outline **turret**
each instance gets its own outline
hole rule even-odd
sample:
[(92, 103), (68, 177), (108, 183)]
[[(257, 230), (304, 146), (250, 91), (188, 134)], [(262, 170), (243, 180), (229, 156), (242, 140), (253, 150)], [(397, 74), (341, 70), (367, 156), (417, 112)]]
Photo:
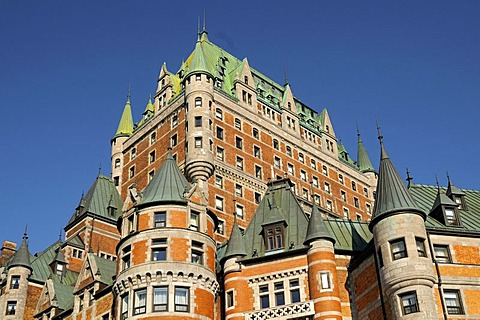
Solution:
[(360, 135), (359, 129), (357, 128), (358, 145), (357, 158), (357, 165), (360, 171), (366, 175), (369, 179), (370, 183), (372, 186), (376, 184), (377, 174), (376, 170), (375, 170), (369, 157)]
[(369, 227), (373, 234), (380, 275), (380, 280), (384, 291), (385, 301), (389, 303), (391, 314), (386, 316), (390, 319), (438, 319), (433, 289), (436, 280), (431, 259), (428, 252), (428, 242), (425, 225), (426, 214), (418, 207), (407, 189), (385, 150), (382, 137), (379, 133), (379, 138), (381, 146), (381, 154), (376, 201)]
[(212, 175), (214, 170), (213, 159), (213, 135), (212, 130), (213, 124), (212, 120), (214, 80), (209, 68), (208, 63), (203, 46), (207, 40), (206, 33), (202, 33), (197, 42), (194, 51), (187, 61), (189, 65), (187, 72), (183, 80), (185, 88), (186, 124), (187, 124), (186, 143), (187, 150), (186, 155), (185, 171), (187, 176), (190, 181), (197, 181), (202, 188), (206, 181)]
[(314, 204), (308, 225), (306, 236), (304, 244), (309, 247), (307, 254), (310, 298), (314, 302), (315, 314), (314, 319), (342, 319), (342, 310), (339, 295), (339, 284), (337, 275), (336, 262), (334, 250), (335, 239), (331, 235), (326, 226), (316, 204)]
[(218, 288), (215, 271), (215, 252), (216, 244), (213, 238), (218, 219), (207, 209), (207, 202), (202, 193), (197, 190), (198, 186), (190, 184), (182, 174), (170, 150), (165, 160), (133, 208), (123, 214), (121, 227), (122, 239), (117, 248), (119, 267), (113, 288), (116, 299), (116, 318), (121, 319), (137, 316), (146, 317), (167, 317), (171, 319), (214, 319), (215, 299)]
[(23, 319), (28, 295), (28, 279), (31, 275), (33, 270), (30, 261), (31, 255), (28, 248), (27, 239), (28, 239), (26, 230), (22, 240), (22, 244), (9, 263), (7, 267), (7, 285), (5, 288), (5, 295), (1, 302), (0, 310), (5, 313), (5, 318), (1, 319)]
[(134, 129), (132, 113), (130, 101), (130, 88), (129, 90), (124, 108), (117, 130), (115, 134), (111, 140), (111, 166), (112, 178), (119, 193), (121, 192), (122, 177), (123, 163), (123, 144), (133, 132)]

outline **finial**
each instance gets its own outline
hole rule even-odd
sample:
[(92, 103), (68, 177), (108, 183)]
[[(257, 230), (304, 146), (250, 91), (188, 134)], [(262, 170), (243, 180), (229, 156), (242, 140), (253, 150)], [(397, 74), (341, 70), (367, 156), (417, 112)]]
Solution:
[(438, 193), (440, 193), (440, 188), (439, 181), (437, 175), (435, 175), (436, 182), (437, 188)]
[(201, 31), (206, 32), (206, 11), (204, 8), (204, 15), (203, 26), (203, 30)]
[(406, 167), (406, 172), (407, 176), (406, 180), (408, 183), (407, 187), (410, 187), (412, 183), (413, 179), (410, 175), (409, 169), (407, 168)]
[(197, 32), (197, 40), (200, 40), (200, 16), (198, 16)]
[(59, 241), (62, 241), (62, 230), (60, 227), (59, 237)]
[(446, 171), (447, 179), (449, 186), (451, 183), (450, 177), (448, 171)]
[(99, 164), (98, 173), (98, 178), (100, 176), (101, 172), (101, 161)]
[(26, 224), (25, 227), (23, 238), (23, 239), (27, 240), (25, 239), (28, 239), (27, 231), (28, 229), (28, 224)]
[(356, 124), (357, 137), (360, 138), (360, 133), (358, 123), (357, 121)]
[(381, 133), (380, 126), (377, 118), (376, 122), (377, 126), (378, 138), (380, 142), (381, 145), (383, 145), (383, 137)]
[(127, 99), (129, 101), (130, 101), (131, 93), (131, 82), (129, 82), (128, 90)]
[(289, 84), (288, 79), (287, 67), (285, 64), (284, 69), (285, 85), (288, 85)]

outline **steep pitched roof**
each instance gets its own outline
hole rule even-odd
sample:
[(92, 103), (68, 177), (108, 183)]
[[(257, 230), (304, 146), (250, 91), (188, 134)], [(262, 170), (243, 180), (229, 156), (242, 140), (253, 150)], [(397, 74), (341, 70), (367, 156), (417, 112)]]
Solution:
[[(281, 251), (288, 251), (291, 243), (293, 242), (295, 248), (301, 248), (305, 239), (305, 235), (308, 225), (307, 217), (291, 190), (292, 183), (287, 179), (273, 181), (269, 183), (266, 193), (251, 220), (245, 232), (245, 240), (247, 257), (252, 257), (255, 250), (258, 256), (264, 256), (266, 250), (263, 235), (263, 227), (267, 224), (278, 222), (284, 223), (285, 227), (284, 234), (284, 240), (285, 248)], [(272, 210), (272, 199), (273, 197), (276, 209)]]
[(114, 138), (116, 137), (123, 136), (129, 136), (134, 131), (133, 120), (130, 102), (130, 92), (127, 97), (127, 101), (126, 101), (122, 115)]
[(330, 233), (326, 227), (325, 223), (320, 213), (316, 204), (314, 204), (308, 225), (306, 236), (304, 243), (307, 246), (311, 241), (319, 239), (325, 239), (335, 243), (335, 240)]
[(116, 262), (108, 259), (102, 258), (96, 255), (92, 255), (91, 259), (94, 259), (97, 270), (95, 271), (95, 275), (99, 281), (103, 282), (104, 284), (109, 285), (113, 284), (113, 278), (116, 274)]
[(13, 267), (22, 266), (32, 270), (31, 260), (30, 259), (31, 255), (28, 248), (27, 240), (28, 238), (26, 232), (23, 237), (21, 245), (19, 249), (14, 255), (7, 268), (9, 269)]
[(379, 139), (381, 146), (380, 166), (376, 192), (376, 201), (369, 227), (372, 231), (375, 224), (380, 220), (387, 216), (407, 211), (409, 212), (418, 214), (425, 218), (426, 214), (423, 210), (419, 209), (404, 183), (385, 150), (383, 143), (383, 139), (380, 135)]
[(191, 187), (187, 180), (178, 167), (175, 160), (172, 155), (171, 150), (169, 150), (166, 158), (156, 174), (147, 186), (144, 191), (140, 206), (145, 206), (149, 204), (158, 203), (181, 202), (183, 203), (187, 201), (184, 196), (184, 193), (190, 189)]
[(227, 259), (231, 257), (238, 256), (246, 256), (247, 254), (245, 248), (245, 242), (242, 234), (237, 223), (236, 214), (234, 218), (234, 223), (232, 229), (229, 240), (228, 241), (226, 250), (223, 256), (223, 259)]
[(357, 129), (358, 142), (358, 146), (357, 163), (359, 170), (364, 173), (367, 172), (376, 172), (369, 157), (359, 133)]
[(465, 193), (454, 185), (451, 181), (450, 177), (448, 176), (447, 175), (448, 181), (448, 185), (446, 193), (447, 196), (453, 195), (464, 196), (465, 194)]
[[(74, 222), (78, 218), (87, 213), (110, 220), (115, 222), (121, 214), (121, 210), (123, 206), (123, 202), (112, 180), (107, 177), (100, 174), (84, 197), (82, 197), (81, 204), (75, 211), (68, 223), (69, 224)], [(109, 207), (116, 209), (113, 215), (111, 211), (109, 211)]]

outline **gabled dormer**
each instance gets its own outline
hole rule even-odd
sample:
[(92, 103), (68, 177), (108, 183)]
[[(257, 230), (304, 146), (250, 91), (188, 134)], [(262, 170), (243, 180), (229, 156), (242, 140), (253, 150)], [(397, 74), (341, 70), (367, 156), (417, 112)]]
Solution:
[(446, 193), (447, 196), (458, 205), (458, 209), (465, 210), (467, 210), (467, 206), (466, 199), (465, 200), (466, 193), (461, 190), (454, 185), (453, 184), (450, 179), (449, 175), (447, 175), (448, 181), (448, 185)]
[(290, 84), (287, 82), (285, 85), (285, 87), (282, 98), (282, 102), (281, 106), (284, 111), (282, 114), (282, 122), (285, 129), (292, 131), (298, 134), (300, 133), (300, 126), (299, 119), (295, 102), (293, 94), (291, 90)]
[(459, 208), (458, 204), (451, 199), (445, 194), (441, 192), (440, 188), (438, 188), (437, 195), (429, 215), (446, 226), (460, 227), (462, 226), (461, 219), (458, 208)]
[(65, 275), (66, 270), (67, 266), (67, 262), (63, 253), (61, 249), (61, 247), (60, 247), (56, 249), (55, 256), (54, 258), (49, 265), (50, 268), (53, 274), (55, 274), (61, 278)]
[(237, 96), (237, 98), (241, 104), (247, 108), (256, 108), (257, 103), (256, 96), (255, 84), (247, 58), (244, 58), (241, 65), (239, 69), (238, 75), (235, 80), (235, 89)]
[(282, 214), (283, 209), (280, 209), (276, 202), (275, 196), (275, 192), (272, 192), (270, 196), (267, 200), (269, 212), (267, 214), (263, 224), (262, 225), (262, 232), (265, 248), (266, 254), (273, 251), (285, 249), (285, 229), (288, 225), (284, 214)]

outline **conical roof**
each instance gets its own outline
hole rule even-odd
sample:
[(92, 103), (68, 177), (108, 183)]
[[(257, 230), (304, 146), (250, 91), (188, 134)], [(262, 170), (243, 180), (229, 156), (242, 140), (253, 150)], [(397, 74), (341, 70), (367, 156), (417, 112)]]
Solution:
[(376, 201), (369, 227), (373, 231), (373, 226), (382, 219), (388, 216), (407, 211), (413, 213), (419, 214), (425, 219), (426, 215), (423, 210), (419, 209), (409, 192), (395, 167), (387, 154), (383, 144), (383, 139), (380, 135), (379, 139), (381, 146), (381, 154), (379, 174), (376, 191)]
[(361, 172), (376, 172), (368, 155), (362, 140), (359, 132), (357, 132), (358, 140), (358, 146), (357, 163), (358, 167)]
[(8, 266), (8, 269), (18, 266), (22, 266), (32, 270), (30, 259), (30, 253), (28, 249), (27, 238), (28, 240), (27, 234), (25, 233), (22, 240), (22, 243), (19, 249), (14, 255), (11, 261)]
[(227, 244), (227, 248), (224, 256), (223, 259), (227, 259), (234, 256), (245, 256), (247, 255), (245, 247), (245, 243), (244, 239), (237, 222), (236, 215), (235, 213), (234, 218), (234, 222), (230, 236), (230, 237)]
[(132, 133), (134, 129), (133, 120), (130, 102), (130, 93), (127, 97), (127, 101), (126, 101), (122, 115), (114, 138), (120, 136), (128, 136)]
[[(107, 177), (100, 174), (95, 181), (85, 196), (81, 200), (79, 205), (72, 216), (68, 224), (72, 223), (79, 217), (86, 213), (89, 213), (98, 217), (107, 218), (111, 220), (116, 221), (122, 210), (118, 210), (123, 207), (123, 202), (112, 180)], [(116, 213), (112, 217), (112, 211), (109, 210), (109, 207), (117, 208)]]
[(140, 206), (144, 206), (148, 204), (156, 203), (185, 202), (187, 201), (184, 196), (185, 191), (190, 190), (191, 186), (177, 165), (175, 160), (172, 155), (171, 150), (169, 149), (167, 156), (160, 168), (153, 178), (147, 186), (143, 194), (143, 198), (141, 202)]
[(62, 248), (58, 248), (56, 252), (55, 256), (53, 260), (55, 262), (59, 262), (63, 264), (67, 264), (67, 262), (63, 253), (61, 249)]
[(210, 73), (208, 69), (207, 61), (205, 55), (204, 51), (202, 47), (202, 40), (198, 40), (195, 46), (195, 48), (193, 52), (193, 56), (189, 66), (188, 73), (188, 74), (196, 72)]
[(335, 239), (331, 235), (327, 228), (323, 219), (321, 215), (316, 204), (314, 204), (308, 225), (307, 230), (306, 237), (304, 243), (307, 246), (311, 241), (319, 239), (325, 239), (330, 241), (335, 245)]

